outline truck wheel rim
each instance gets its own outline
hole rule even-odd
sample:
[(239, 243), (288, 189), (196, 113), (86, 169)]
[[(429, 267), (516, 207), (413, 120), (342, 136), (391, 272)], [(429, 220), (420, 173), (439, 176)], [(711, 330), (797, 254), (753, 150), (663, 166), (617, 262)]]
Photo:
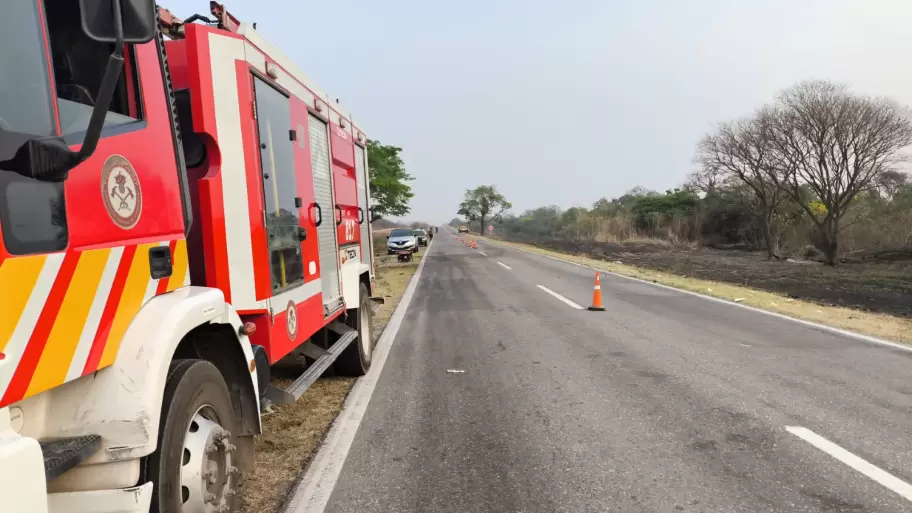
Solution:
[(234, 492), (231, 486), (237, 470), (232, 464), (232, 456), (236, 448), (230, 442), (231, 433), (220, 426), (217, 412), (211, 406), (205, 405), (200, 407), (191, 419), (186, 431), (183, 444), (180, 476), (181, 482), (181, 513), (225, 513), (229, 511), (229, 501)]
[(361, 306), (359, 314), (360, 318), (359, 323), (359, 334), (361, 349), (365, 362), (370, 363), (372, 356), (373, 342), (372, 342), (370, 330), (370, 315), (368, 311), (370, 307), (369, 303)]

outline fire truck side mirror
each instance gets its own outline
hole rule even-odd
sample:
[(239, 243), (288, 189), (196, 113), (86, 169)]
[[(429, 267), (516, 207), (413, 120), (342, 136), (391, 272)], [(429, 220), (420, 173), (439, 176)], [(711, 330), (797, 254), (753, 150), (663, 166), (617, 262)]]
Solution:
[(119, 41), (136, 44), (145, 43), (152, 40), (156, 33), (156, 23), (157, 7), (154, 0), (79, 0), (82, 28), (89, 37), (97, 41), (109, 43), (115, 43)]

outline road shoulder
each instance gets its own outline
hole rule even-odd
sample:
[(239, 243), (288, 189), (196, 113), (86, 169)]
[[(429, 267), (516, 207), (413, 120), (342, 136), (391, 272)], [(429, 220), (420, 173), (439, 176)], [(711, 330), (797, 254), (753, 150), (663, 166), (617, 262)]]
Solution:
[[(266, 513), (284, 510), (295, 490), (295, 485), (325, 440), (333, 423), (343, 411), (346, 400), (356, 383), (356, 378), (324, 377), (316, 381), (294, 405), (274, 406), (274, 411), (263, 416), (263, 434), (256, 439), (256, 462), (253, 470), (245, 473), (239, 495), (241, 511), (249, 513)], [(377, 256), (376, 292), (387, 300), (374, 314), (374, 338), (378, 348), (390, 322), (411, 283), (416, 282), (415, 276), (427, 253), (425, 249), (413, 262), (402, 264), (396, 262), (395, 257)], [(274, 376), (272, 385), (286, 387), (292, 380)]]
[[(385, 365), (387, 358), (418, 284), (427, 259), (422, 257), (419, 263), (382, 333), (374, 350), (373, 362), (370, 371), (355, 383), (319, 449), (311, 460), (280, 511), (287, 513), (322, 512), (326, 507), (363, 417)], [(433, 240), (425, 252), (424, 257), (431, 253), (433, 246)]]

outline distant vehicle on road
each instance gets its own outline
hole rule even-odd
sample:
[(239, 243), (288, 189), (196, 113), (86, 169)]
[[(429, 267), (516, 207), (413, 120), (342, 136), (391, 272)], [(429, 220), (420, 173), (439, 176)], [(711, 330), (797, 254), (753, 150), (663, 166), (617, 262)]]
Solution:
[(390, 255), (398, 253), (402, 251), (410, 251), (415, 254), (419, 250), (418, 240), (413, 230), (407, 229), (393, 229), (388, 237), (388, 254)]
[(468, 233), (469, 230), (468, 229), (465, 225), (460, 225), (458, 229), (458, 233)]
[(419, 246), (427, 246), (429, 241), (428, 233), (422, 229), (417, 229), (412, 231), (417, 238)]

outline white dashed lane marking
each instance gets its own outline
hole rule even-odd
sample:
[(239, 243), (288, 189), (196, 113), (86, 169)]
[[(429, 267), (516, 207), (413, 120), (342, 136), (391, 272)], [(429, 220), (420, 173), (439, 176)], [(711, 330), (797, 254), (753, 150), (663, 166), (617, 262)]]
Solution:
[(894, 476), (808, 429), (800, 426), (787, 426), (786, 430), (848, 466), (861, 473), (888, 489), (898, 494), (907, 500), (912, 501), (912, 485)]
[(551, 290), (546, 287), (541, 285), (537, 285), (537, 287), (568, 305), (575, 309), (582, 310), (583, 308), (582, 306), (563, 296)]

